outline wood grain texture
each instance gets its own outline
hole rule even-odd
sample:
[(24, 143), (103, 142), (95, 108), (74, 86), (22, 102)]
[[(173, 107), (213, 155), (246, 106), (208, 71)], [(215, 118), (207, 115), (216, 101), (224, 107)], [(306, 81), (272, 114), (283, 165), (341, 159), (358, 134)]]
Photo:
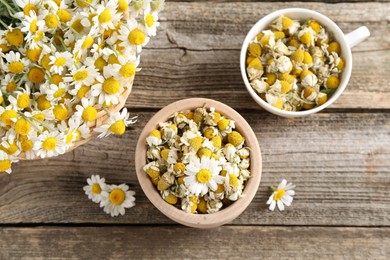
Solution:
[(223, 227), (211, 230), (199, 230), (173, 226), (157, 227), (127, 227), (71, 227), (67, 228), (59, 227), (11, 228), (0, 229), (0, 259), (6, 259), (39, 258), (84, 259), (92, 257), (98, 259), (189, 259), (193, 258), (210, 259), (331, 259), (388, 259), (390, 255), (390, 250), (388, 246), (390, 242), (390, 228), (341, 228), (307, 227), (253, 227), (249, 226), (237, 227)]
[(213, 3), (167, 3), (165, 11), (161, 15), (161, 27), (157, 37), (153, 39), (142, 54), (141, 62), (142, 70), (136, 77), (132, 92), (126, 106), (142, 108), (149, 107), (160, 108), (174, 101), (191, 97), (207, 97), (228, 102), (235, 108), (259, 108), (246, 91), (239, 69), (239, 54), (244, 37), (254, 23), (267, 14), (278, 9), (293, 7), (301, 7), (316, 10), (326, 15), (335, 21), (344, 32), (349, 32), (364, 24), (371, 30), (371, 37), (353, 49), (353, 70), (350, 82), (343, 94), (330, 108), (335, 109), (353, 108), (390, 109), (390, 89), (385, 87), (390, 81), (390, 75), (387, 71), (387, 65), (390, 60), (390, 40), (389, 21), (390, 5), (386, 3), (359, 3), (353, 4), (343, 3), (337, 4), (290, 2), (284, 3)]
[[(251, 110), (240, 112), (254, 130), (261, 146), (263, 161), (263, 173), (260, 186), (254, 200), (244, 213), (232, 223), (236, 225), (246, 224), (259, 225), (326, 225), (349, 226), (390, 226), (390, 113), (322, 113), (307, 118), (285, 119), (277, 117), (265, 112), (256, 112)], [(14, 173), (10, 175), (0, 174), (0, 224), (32, 223), (109, 223), (150, 224), (173, 223), (158, 211), (147, 199), (141, 190), (136, 177), (134, 166), (135, 145), (142, 127), (154, 113), (150, 112), (138, 112), (139, 122), (123, 136), (95, 139), (68, 154), (56, 158), (18, 163), (14, 167)], [(92, 174), (99, 174), (105, 177), (108, 183), (128, 183), (137, 193), (137, 206), (129, 210), (124, 217), (112, 218), (104, 213), (97, 205), (88, 200), (82, 189), (86, 179)], [(269, 211), (265, 203), (270, 193), (268, 186), (279, 183), (284, 178), (296, 184), (296, 195), (292, 206), (282, 213)]]

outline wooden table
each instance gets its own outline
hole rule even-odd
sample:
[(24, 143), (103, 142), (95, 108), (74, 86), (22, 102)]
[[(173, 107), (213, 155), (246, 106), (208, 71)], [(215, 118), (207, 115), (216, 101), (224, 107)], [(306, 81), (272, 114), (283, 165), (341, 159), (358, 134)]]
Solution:
[[(139, 121), (122, 136), (94, 140), (63, 156), (51, 159), (16, 163), (12, 175), (0, 174), (0, 259), (53, 257), (74, 258), (185, 258), (196, 257), (200, 259), (218, 258), (225, 259), (259, 258), (390, 259), (390, 113), (390, 2), (365, 2), (339, 3), (335, 0), (326, 3), (260, 3), (246, 2), (212, 3), (207, 2), (189, 3), (169, 2), (161, 16), (161, 28), (158, 35), (142, 54), (142, 70), (136, 77), (133, 91), (126, 105), (134, 115), (139, 115)], [(190, 97), (206, 97), (222, 101), (239, 111), (255, 130), (263, 155), (263, 176), (257, 195), (246, 211), (231, 224), (212, 230), (198, 230), (184, 227), (174, 223), (163, 215), (147, 200), (137, 181), (134, 166), (134, 149), (140, 131), (153, 114), (168, 103)], [(329, 108), (311, 117), (292, 119), (280, 118), (260, 109), (246, 91), (239, 70), (239, 53), (245, 34), (257, 20), (272, 11), (288, 7), (303, 7), (318, 11), (330, 17), (346, 32), (363, 25), (369, 26), (372, 36), (353, 50), (353, 70), (349, 86), (339, 99)], [(137, 194), (137, 205), (121, 217), (112, 218), (87, 198), (82, 189), (90, 174), (99, 174), (112, 183), (126, 182)], [(296, 196), (292, 205), (283, 213), (269, 211), (265, 203), (270, 193), (268, 187), (281, 181), (283, 177), (296, 184)]]

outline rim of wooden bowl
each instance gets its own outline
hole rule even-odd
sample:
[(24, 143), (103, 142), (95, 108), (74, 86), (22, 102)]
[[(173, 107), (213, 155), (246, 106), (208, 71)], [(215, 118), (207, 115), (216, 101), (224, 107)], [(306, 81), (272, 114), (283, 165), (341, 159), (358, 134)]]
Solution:
[[(253, 199), (257, 192), (260, 182), (262, 170), (262, 163), (260, 147), (257, 138), (249, 124), (240, 114), (230, 107), (220, 102), (211, 99), (201, 98), (191, 98), (175, 102), (163, 108), (154, 115), (145, 126), (140, 135), (136, 146), (135, 163), (137, 177), (143, 191), (152, 204), (166, 216), (174, 221), (187, 226), (198, 228), (210, 228), (217, 227), (230, 222), (237, 217), (246, 209)], [(177, 112), (203, 107), (205, 104), (207, 108), (214, 107), (216, 111), (235, 121), (237, 130), (244, 136), (247, 146), (251, 148), (250, 163), (251, 178), (247, 182), (241, 198), (224, 209), (212, 214), (197, 214), (187, 213), (164, 201), (146, 173), (143, 168), (146, 163), (146, 153), (147, 147), (146, 142), (146, 138), (152, 130), (157, 128), (159, 123), (165, 121), (172, 115)]]

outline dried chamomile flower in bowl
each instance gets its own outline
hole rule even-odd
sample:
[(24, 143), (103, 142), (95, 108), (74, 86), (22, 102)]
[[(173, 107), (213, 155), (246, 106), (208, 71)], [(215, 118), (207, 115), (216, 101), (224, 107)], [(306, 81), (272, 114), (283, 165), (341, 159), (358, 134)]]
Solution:
[(233, 109), (219, 102), (210, 99), (194, 98), (179, 101), (167, 106), (158, 112), (146, 125), (139, 138), (136, 150), (136, 164), (137, 176), (143, 190), (148, 198), (160, 211), (173, 220), (188, 226), (200, 228), (209, 228), (219, 226), (231, 221), (244, 211), (255, 195), (260, 182), (262, 165), (260, 148), (255, 135), (246, 121)]
[(352, 66), (351, 48), (370, 36), (367, 27), (361, 27), (345, 36), (340, 29), (333, 21), (319, 13), (307, 9), (293, 8), (280, 10), (267, 15), (254, 25), (245, 39), (241, 50), (240, 65), (242, 76), (248, 91), (256, 102), (267, 110), (275, 114), (287, 117), (303, 116), (320, 111), (335, 101), (341, 94), (345, 88), (350, 77)]

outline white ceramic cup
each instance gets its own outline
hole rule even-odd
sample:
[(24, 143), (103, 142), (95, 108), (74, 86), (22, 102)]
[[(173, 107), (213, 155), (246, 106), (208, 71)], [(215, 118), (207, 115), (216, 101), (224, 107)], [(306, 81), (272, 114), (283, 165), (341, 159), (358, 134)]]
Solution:
[[(363, 26), (345, 35), (337, 25), (329, 18), (317, 12), (311, 10), (299, 8), (289, 8), (273, 12), (260, 19), (251, 29), (248, 33), (242, 45), (240, 56), (240, 67), (242, 76), (246, 87), (249, 93), (252, 97), (261, 107), (274, 114), (288, 118), (297, 117), (313, 114), (327, 107), (335, 101), (345, 89), (350, 77), (352, 68), (352, 59), (351, 48), (352, 48), (360, 43), (370, 36), (370, 33), (367, 27)], [(282, 15), (287, 16), (294, 20), (305, 21), (310, 19), (314, 19), (327, 29), (327, 31), (331, 33), (335, 40), (340, 44), (341, 54), (345, 62), (345, 67), (341, 74), (340, 85), (330, 98), (323, 104), (310, 110), (298, 111), (288, 111), (277, 109), (262, 99), (251, 86), (246, 73), (246, 65), (247, 49), (249, 44), (256, 36), (260, 32), (264, 30), (276, 19)]]

